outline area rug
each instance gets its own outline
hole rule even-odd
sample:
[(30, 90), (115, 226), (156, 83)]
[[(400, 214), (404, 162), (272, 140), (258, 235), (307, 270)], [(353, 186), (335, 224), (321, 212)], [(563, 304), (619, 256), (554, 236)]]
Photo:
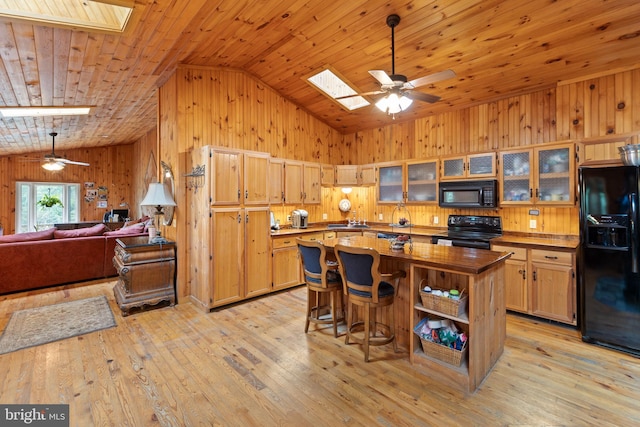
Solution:
[(105, 296), (90, 298), (41, 307), (17, 311), (13, 313), (0, 339), (0, 355), (18, 350), (85, 334), (109, 328), (116, 326), (115, 319)]

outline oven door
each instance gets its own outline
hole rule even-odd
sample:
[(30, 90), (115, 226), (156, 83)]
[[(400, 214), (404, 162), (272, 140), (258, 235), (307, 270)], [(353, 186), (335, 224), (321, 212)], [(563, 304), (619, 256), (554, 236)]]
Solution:
[(447, 236), (432, 236), (432, 243), (435, 244), (449, 246), (454, 246), (471, 248), (486, 249), (490, 249), (490, 242), (486, 240), (465, 239), (457, 238), (451, 238)]

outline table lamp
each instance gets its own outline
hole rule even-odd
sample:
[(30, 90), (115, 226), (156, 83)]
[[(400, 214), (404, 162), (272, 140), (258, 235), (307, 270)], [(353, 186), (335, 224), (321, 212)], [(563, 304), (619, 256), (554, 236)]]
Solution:
[[(177, 206), (171, 194), (165, 185), (159, 182), (154, 182), (149, 185), (149, 188), (144, 198), (141, 203), (142, 207), (148, 206), (155, 207), (154, 218), (164, 215), (163, 207), (168, 206)], [(168, 241), (159, 234), (151, 239), (151, 243), (162, 243)], [(156, 222), (160, 224), (159, 220), (154, 219), (154, 227)]]

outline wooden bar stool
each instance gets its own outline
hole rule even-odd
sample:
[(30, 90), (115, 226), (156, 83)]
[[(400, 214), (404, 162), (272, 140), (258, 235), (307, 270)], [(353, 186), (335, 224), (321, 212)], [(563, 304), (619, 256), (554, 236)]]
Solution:
[[(407, 276), (405, 271), (399, 271), (389, 274), (383, 274), (379, 271), (380, 261), (380, 255), (376, 250), (369, 248), (357, 248), (340, 245), (335, 245), (334, 251), (339, 264), (344, 286), (344, 291), (347, 296), (347, 332), (345, 341), (348, 345), (350, 340), (363, 345), (365, 363), (369, 361), (369, 347), (384, 345), (392, 342), (394, 346), (394, 351), (397, 351), (397, 344), (395, 338), (395, 323), (393, 305), (397, 292), (399, 279)], [(377, 321), (377, 310), (387, 306), (388, 324)], [(354, 320), (353, 305), (362, 307), (364, 320)], [(383, 333), (380, 337), (377, 333), (378, 329)]]
[[(300, 260), (304, 273), (304, 277), (308, 292), (307, 299), (307, 312), (305, 326), (305, 332), (307, 334), (310, 322), (318, 324), (332, 324), (334, 337), (338, 337), (337, 324), (344, 320), (342, 298), (342, 280), (337, 270), (337, 264), (333, 269), (329, 267), (326, 257), (326, 249), (321, 242), (305, 240), (298, 238), (296, 240), (300, 256)], [(323, 295), (329, 295), (329, 303), (326, 299)], [(336, 307), (340, 301), (340, 310)]]

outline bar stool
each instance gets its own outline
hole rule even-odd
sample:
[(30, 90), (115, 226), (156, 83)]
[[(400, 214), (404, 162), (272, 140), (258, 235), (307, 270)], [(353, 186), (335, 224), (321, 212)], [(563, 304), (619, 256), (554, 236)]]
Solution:
[[(392, 342), (394, 346), (394, 351), (397, 351), (393, 303), (397, 294), (399, 279), (407, 276), (405, 271), (398, 271), (388, 274), (382, 274), (379, 269), (380, 265), (380, 255), (376, 250), (369, 248), (358, 248), (341, 245), (335, 245), (334, 252), (338, 261), (343, 281), (343, 288), (347, 298), (347, 332), (345, 341), (348, 345), (350, 340), (363, 345), (365, 363), (369, 361), (369, 347), (384, 345)], [(378, 316), (377, 310), (387, 306), (388, 325), (377, 320)], [(362, 307), (364, 320), (354, 320), (353, 305)], [(383, 333), (380, 337), (377, 333), (378, 329)]]
[[(309, 323), (322, 324), (332, 324), (334, 337), (338, 336), (337, 323), (344, 320), (342, 298), (342, 280), (337, 270), (337, 264), (332, 268), (328, 265), (326, 249), (323, 244), (317, 241), (313, 241), (297, 238), (296, 241), (300, 256), (300, 260), (304, 273), (304, 277), (307, 288), (307, 310), (305, 326), (305, 333), (308, 333)], [(321, 295), (329, 295), (329, 304), (326, 303), (326, 298)], [(338, 300), (340, 304), (340, 314), (337, 308)], [(326, 316), (327, 310), (330, 316)]]

